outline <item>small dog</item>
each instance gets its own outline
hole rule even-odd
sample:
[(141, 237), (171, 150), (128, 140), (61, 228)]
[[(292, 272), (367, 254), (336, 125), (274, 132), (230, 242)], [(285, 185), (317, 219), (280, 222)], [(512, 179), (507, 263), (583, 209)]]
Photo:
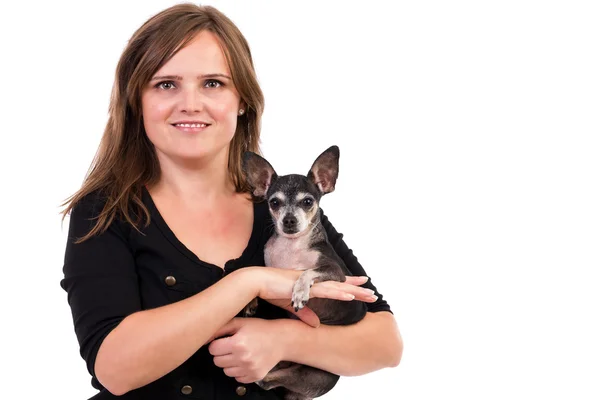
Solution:
[[(345, 301), (317, 298), (309, 299), (310, 288), (316, 282), (332, 280), (342, 282), (351, 274), (340, 257), (336, 253), (329, 242), (325, 231), (321, 224), (319, 202), (322, 196), (334, 191), (339, 169), (339, 147), (331, 146), (317, 158), (306, 176), (295, 174), (278, 176), (269, 162), (255, 153), (245, 152), (243, 159), (243, 169), (256, 197), (267, 200), (275, 231), (266, 244), (264, 251), (266, 266), (304, 270), (293, 287), (292, 305), (296, 311), (307, 306), (319, 316), (321, 323), (331, 325), (347, 325), (359, 322), (365, 315), (367, 310), (366, 303), (359, 301)], [(340, 376), (318, 369), (304, 365), (283, 361), (278, 364), (257, 384), (267, 390), (278, 387), (285, 387), (285, 400), (310, 400), (326, 393), (334, 387)], [(256, 310), (257, 303), (253, 301), (245, 310), (245, 316), (252, 316)]]

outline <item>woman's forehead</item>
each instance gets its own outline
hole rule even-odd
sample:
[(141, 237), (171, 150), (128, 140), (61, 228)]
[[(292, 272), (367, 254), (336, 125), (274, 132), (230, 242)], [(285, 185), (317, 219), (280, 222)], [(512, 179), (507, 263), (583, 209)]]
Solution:
[(209, 31), (201, 31), (192, 38), (185, 46), (180, 49), (159, 69), (155, 75), (177, 75), (185, 77), (192, 76), (199, 76), (211, 74), (222, 74), (227, 76), (231, 76), (225, 55), (220, 41), (216, 35)]

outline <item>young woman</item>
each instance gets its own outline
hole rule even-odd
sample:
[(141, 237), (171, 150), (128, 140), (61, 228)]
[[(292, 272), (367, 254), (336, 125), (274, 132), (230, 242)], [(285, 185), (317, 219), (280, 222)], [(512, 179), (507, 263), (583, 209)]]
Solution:
[[(81, 189), (66, 202), (65, 215), (71, 214), (62, 285), (67, 292), (80, 349), (98, 393), (94, 398), (175, 399), (182, 395), (211, 399), (245, 398), (280, 399), (279, 390), (264, 391), (251, 383), (261, 379), (278, 361), (287, 360), (317, 367), (341, 375), (356, 375), (399, 364), (403, 344), (390, 308), (324, 214), (321, 221), (333, 246), (352, 273), (345, 283), (324, 282), (313, 285), (311, 297), (366, 301), (370, 310), (362, 321), (349, 327), (320, 325), (308, 308), (296, 312), (300, 320), (286, 319), (293, 284), (301, 271), (264, 267), (263, 248), (271, 232), (267, 204), (253, 201), (241, 169), (241, 154), (247, 150), (259, 152), (260, 121), (263, 110), (263, 96), (256, 79), (249, 45), (234, 24), (215, 8), (183, 4), (166, 9), (148, 20), (131, 38), (118, 64), (107, 125), (95, 161)], [(261, 299), (258, 318), (235, 318), (255, 296)]]

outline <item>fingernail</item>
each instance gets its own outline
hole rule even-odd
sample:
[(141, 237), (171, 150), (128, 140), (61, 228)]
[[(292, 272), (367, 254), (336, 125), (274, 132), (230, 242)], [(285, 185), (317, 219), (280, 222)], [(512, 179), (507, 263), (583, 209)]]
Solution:
[(378, 297), (379, 296), (374, 295), (370, 296), (370, 299), (375, 301), (376, 299), (377, 301)]
[(369, 293), (367, 294), (373, 295), (374, 293), (374, 291), (370, 289), (363, 289), (365, 293)]
[(356, 297), (354, 295), (347, 293), (346, 292), (345, 297), (347, 299), (352, 300)]

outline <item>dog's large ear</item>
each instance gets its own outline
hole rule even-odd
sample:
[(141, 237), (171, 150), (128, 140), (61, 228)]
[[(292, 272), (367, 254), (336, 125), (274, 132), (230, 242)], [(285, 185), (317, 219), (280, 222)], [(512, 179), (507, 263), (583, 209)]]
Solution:
[(268, 189), (277, 177), (277, 175), (269, 162), (257, 154), (252, 152), (246, 151), (243, 156), (242, 164), (242, 168), (250, 185), (252, 186), (254, 195), (263, 198), (265, 197)]
[(324, 151), (314, 162), (307, 176), (319, 189), (324, 194), (329, 193), (334, 191), (336, 182), (338, 177), (339, 163), (339, 155), (340, 155), (338, 146), (332, 146)]

